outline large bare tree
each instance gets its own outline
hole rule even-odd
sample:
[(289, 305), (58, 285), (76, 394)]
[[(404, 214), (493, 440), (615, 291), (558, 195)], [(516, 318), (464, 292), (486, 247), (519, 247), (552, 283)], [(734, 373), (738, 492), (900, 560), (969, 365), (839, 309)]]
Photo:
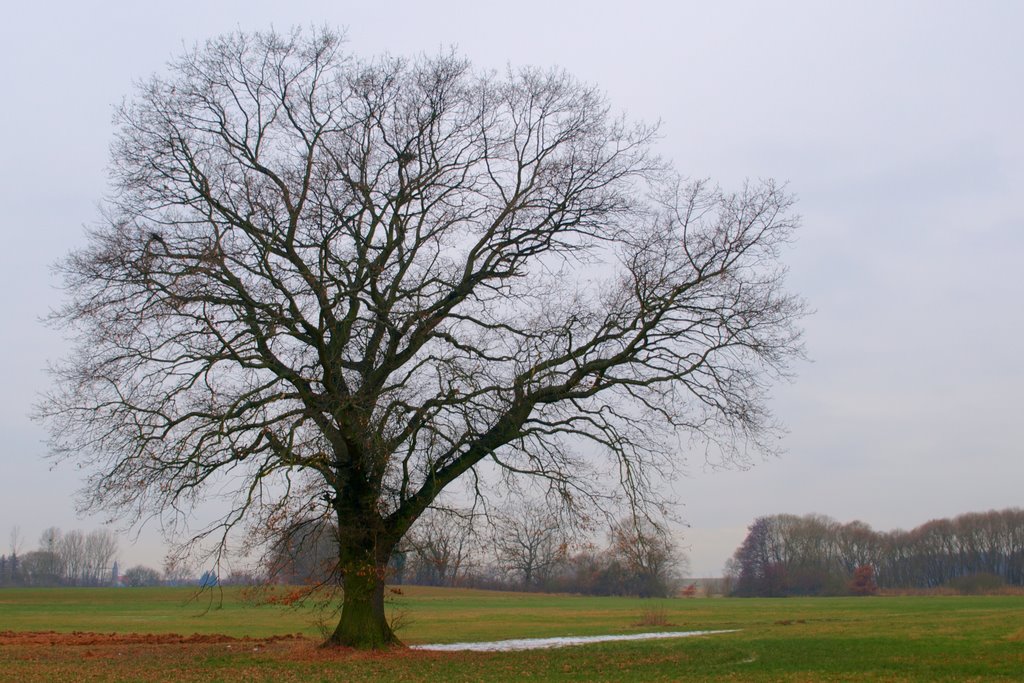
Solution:
[(39, 410), (51, 427), (54, 452), (88, 466), (87, 504), (132, 515), (187, 514), (211, 492), (232, 506), (208, 532), (278, 529), (300, 517), (330, 516), (337, 524), (344, 607), (331, 642), (371, 647), (395, 642), (382, 608), (385, 565), (397, 542), (443, 490), (466, 475), (486, 494), (489, 470), (545, 478), (569, 499), (582, 500), (598, 491), (584, 466), (609, 462), (634, 504), (643, 505), (653, 480), (682, 450), (680, 435), (698, 435), (729, 459), (771, 443), (765, 389), (799, 350), (800, 301), (784, 291), (776, 252), (794, 228), (790, 196), (768, 181), (729, 195), (704, 182), (682, 182), (650, 151), (654, 129), (613, 116), (603, 95), (560, 72), (529, 69), (480, 74), (456, 55), (363, 61), (344, 53), (336, 34), (314, 34), (231, 34), (192, 50), (147, 82), (119, 109), (104, 218), (89, 231), (88, 242), (60, 264), (69, 301), (54, 317), (77, 337), (77, 350), (57, 367), (56, 388)]

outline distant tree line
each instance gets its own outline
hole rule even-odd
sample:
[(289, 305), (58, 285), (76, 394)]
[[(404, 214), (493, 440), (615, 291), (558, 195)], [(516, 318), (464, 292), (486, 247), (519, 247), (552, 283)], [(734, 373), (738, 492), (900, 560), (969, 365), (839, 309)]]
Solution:
[(115, 579), (114, 565), (118, 549), (117, 539), (111, 531), (102, 529), (86, 533), (79, 530), (64, 532), (58, 528), (52, 527), (45, 530), (41, 535), (38, 549), (20, 554), (16, 530), (12, 535), (11, 549), (8, 554), (0, 557), (0, 586), (101, 586), (111, 584)]
[(160, 571), (140, 564), (121, 571), (117, 562), (118, 544), (116, 535), (107, 529), (84, 532), (80, 530), (64, 531), (57, 527), (49, 527), (41, 533), (36, 550), (21, 552), (23, 542), (19, 529), (12, 530), (9, 552), (0, 556), (0, 587), (122, 586), (127, 587), (198, 585), (209, 585), (252, 582), (252, 576), (244, 572), (232, 571), (222, 581), (210, 570), (197, 580), (193, 571), (186, 565), (168, 561)]
[[(620, 520), (607, 529), (607, 543), (577, 542), (557, 514), (542, 508), (523, 506), (505, 514), (497, 515), (485, 526), (472, 516), (437, 510), (424, 516), (393, 553), (388, 568), (388, 581), (393, 584), (475, 587), (493, 589), (655, 597), (674, 595), (687, 562), (663, 529), (648, 521)], [(296, 585), (320, 585), (336, 583), (337, 531), (330, 523), (310, 522), (296, 525), (273, 547), (266, 563), (266, 574), (274, 582)]]
[[(387, 568), (389, 583), (602, 595), (668, 596), (677, 593), (688, 562), (663, 527), (649, 520), (626, 517), (611, 524), (600, 534), (602, 542), (592, 540), (594, 529), (582, 531), (543, 504), (521, 504), (486, 516), (445, 509), (434, 509), (422, 517), (392, 555)], [(131, 588), (164, 585), (191, 585), (201, 587), (277, 583), (311, 587), (337, 585), (338, 529), (332, 524), (318, 519), (294, 523), (270, 546), (261, 563), (255, 569), (206, 570), (199, 576), (185, 565), (169, 563), (161, 571), (144, 565), (118, 569), (116, 536), (106, 529), (87, 533), (49, 528), (41, 534), (38, 549), (22, 554), (13, 539), (9, 555), (0, 556), (0, 586), (122, 586)]]
[(999, 585), (1024, 586), (1024, 509), (1007, 510), (965, 514), (951, 519), (932, 520), (910, 531), (879, 532), (859, 521), (843, 524), (822, 515), (799, 516), (782, 514), (757, 518), (727, 567), (735, 596), (829, 595), (870, 592), (873, 587), (899, 589), (926, 589), (944, 586)]

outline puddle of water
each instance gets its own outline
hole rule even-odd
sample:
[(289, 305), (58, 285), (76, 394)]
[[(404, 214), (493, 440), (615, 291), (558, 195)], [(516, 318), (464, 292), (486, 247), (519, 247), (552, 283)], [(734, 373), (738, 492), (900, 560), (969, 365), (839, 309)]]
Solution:
[(601, 642), (679, 638), (736, 632), (736, 628), (731, 630), (716, 630), (648, 633), (617, 635), (517, 639), (498, 641), (411, 645), (411, 649), (438, 651), (511, 651), (553, 648)]

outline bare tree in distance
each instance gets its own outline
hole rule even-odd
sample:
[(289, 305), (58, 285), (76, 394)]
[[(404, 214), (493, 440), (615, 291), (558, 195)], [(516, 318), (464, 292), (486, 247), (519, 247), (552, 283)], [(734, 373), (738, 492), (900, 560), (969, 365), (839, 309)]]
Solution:
[(610, 531), (610, 549), (612, 556), (618, 560), (631, 578), (634, 593), (642, 597), (666, 597), (672, 594), (676, 581), (688, 572), (688, 559), (681, 553), (663, 525), (657, 524), (648, 518), (632, 517), (615, 522)]
[(412, 566), (405, 569), (416, 583), (423, 585), (455, 586), (473, 561), (474, 552), (479, 544), (472, 514), (443, 508), (431, 508), (420, 517), (405, 538), (405, 546), (412, 555)]
[(85, 538), (85, 547), (84, 582), (88, 585), (101, 585), (107, 582), (110, 576), (111, 568), (115, 560), (118, 549), (117, 539), (113, 532), (108, 529), (98, 529), (88, 533)]
[(50, 583), (58, 583), (64, 576), (64, 568), (60, 553), (60, 544), (63, 532), (57, 527), (49, 527), (41, 533), (39, 541), (39, 563), (38, 570), (42, 575), (47, 576)]
[(571, 536), (557, 510), (538, 502), (528, 501), (504, 511), (495, 521), (493, 532), (496, 559), (500, 568), (518, 577), (522, 589), (527, 590), (544, 586), (555, 568), (567, 557), (571, 540)]
[(80, 530), (72, 530), (63, 534), (60, 539), (59, 552), (59, 558), (65, 574), (64, 578), (71, 585), (81, 584), (86, 573), (87, 562), (86, 557), (86, 535)]
[(108, 529), (99, 529), (86, 533), (76, 529), (61, 534), (59, 529), (54, 528), (46, 530), (43, 540), (54, 548), (55, 555), (54, 560), (63, 572), (63, 579), (70, 585), (79, 585), (94, 586), (106, 583), (118, 549), (117, 537)]
[(510, 69), (506, 74), (478, 73), (454, 53), (413, 59), (359, 59), (344, 52), (338, 35), (326, 30), (311, 34), (237, 33), (212, 40), (169, 64), (168, 74), (145, 81), (117, 112), (108, 200), (86, 243), (60, 263), (68, 302), (53, 318), (77, 339), (76, 350), (55, 368), (56, 386), (37, 411), (50, 427), (53, 453), (88, 468), (85, 508), (116, 511), (135, 522), (159, 515), (174, 533), (211, 494), (230, 506), (222, 518), (186, 537), (224, 542), (237, 529), (255, 544), (297, 519), (323, 517), (336, 522), (344, 599), (332, 643), (376, 648), (397, 642), (384, 617), (385, 567), (393, 549), (439, 494), (461, 479), (484, 496), (496, 477), (539, 477), (574, 506), (607, 496), (607, 469), (637, 509), (652, 503), (652, 484), (672, 469), (687, 438), (726, 463), (772, 450), (777, 442), (765, 392), (800, 352), (801, 301), (785, 290), (778, 252), (796, 226), (791, 196), (770, 180), (728, 194), (706, 181), (684, 182), (651, 149), (656, 129), (613, 116), (603, 95), (556, 70)]
[(9, 548), (10, 554), (16, 556), (21, 552), (24, 541), (24, 537), (19, 526), (16, 525), (11, 528), (9, 536)]
[(167, 556), (164, 560), (161, 573), (163, 582), (173, 586), (190, 584), (194, 582), (197, 577), (195, 570), (186, 563), (185, 558), (171, 554)]

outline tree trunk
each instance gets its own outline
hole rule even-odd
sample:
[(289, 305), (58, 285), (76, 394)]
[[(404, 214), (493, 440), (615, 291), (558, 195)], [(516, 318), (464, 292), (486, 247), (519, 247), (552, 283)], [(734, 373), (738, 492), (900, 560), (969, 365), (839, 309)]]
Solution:
[(364, 649), (378, 649), (401, 644), (388, 624), (384, 607), (385, 576), (386, 564), (376, 565), (376, 563), (347, 567), (343, 579), (344, 595), (340, 621), (334, 632), (324, 646), (347, 646)]
[(384, 606), (384, 596), (388, 562), (396, 544), (395, 535), (386, 533), (383, 521), (375, 509), (375, 496), (363, 496), (348, 504), (338, 506), (338, 558), (343, 590), (343, 600), (339, 624), (324, 646), (345, 646), (363, 649), (379, 649), (401, 644), (388, 624)]

